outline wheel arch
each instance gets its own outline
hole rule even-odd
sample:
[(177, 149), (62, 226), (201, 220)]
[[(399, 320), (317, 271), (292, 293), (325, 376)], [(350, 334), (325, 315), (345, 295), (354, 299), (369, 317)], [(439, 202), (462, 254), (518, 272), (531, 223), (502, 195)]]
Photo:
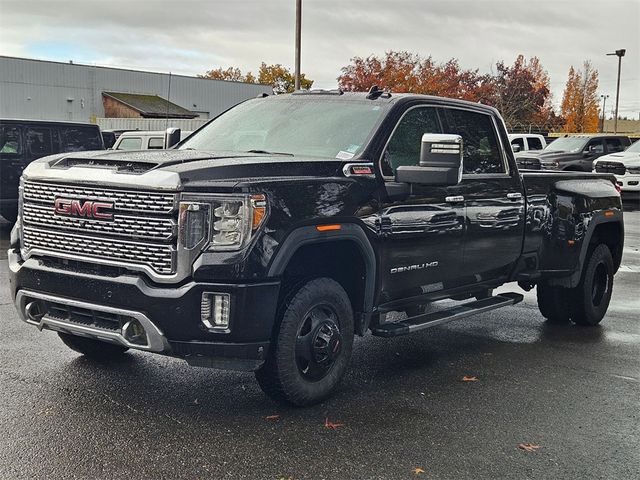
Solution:
[(602, 243), (606, 244), (610, 250), (614, 261), (614, 268), (616, 273), (620, 265), (623, 251), (624, 239), (624, 228), (622, 220), (622, 212), (615, 212), (612, 217), (599, 216), (591, 220), (586, 232), (580, 250), (576, 267), (574, 271), (570, 276), (551, 280), (551, 284), (571, 288), (576, 287), (580, 282), (587, 256), (592, 246)]
[[(374, 306), (376, 286), (377, 265), (375, 252), (369, 240), (364, 231), (359, 225), (351, 223), (341, 223), (338, 230), (318, 231), (317, 225), (300, 227), (292, 231), (283, 242), (274, 257), (268, 270), (269, 277), (283, 277), (290, 269), (295, 268), (308, 259), (312, 259), (316, 255), (326, 255), (332, 247), (331, 253), (339, 252), (347, 257), (335, 256), (341, 260), (349, 260), (361, 262), (362, 274), (361, 282), (357, 285), (362, 288), (362, 292), (350, 292), (348, 286), (343, 285), (350, 296), (354, 307), (354, 311), (358, 314), (355, 319), (356, 332), (361, 335), (367, 330)], [(327, 262), (327, 269), (333, 266), (336, 270), (336, 263)], [(317, 266), (319, 258), (315, 258), (312, 264)], [(339, 246), (348, 246), (348, 252)], [(351, 276), (358, 275), (358, 271), (353, 271)], [(352, 258), (357, 251), (358, 258)], [(314, 272), (313, 266), (310, 273)]]

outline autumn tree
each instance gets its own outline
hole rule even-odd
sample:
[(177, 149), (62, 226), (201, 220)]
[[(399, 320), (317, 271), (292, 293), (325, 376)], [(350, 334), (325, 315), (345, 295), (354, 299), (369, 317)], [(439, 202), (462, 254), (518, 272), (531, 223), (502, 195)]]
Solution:
[[(295, 80), (294, 76), (289, 69), (280, 64), (268, 65), (262, 62), (258, 72), (258, 77), (254, 76), (250, 71), (245, 74), (238, 67), (219, 68), (208, 71), (202, 75), (197, 75), (201, 78), (251, 83), (257, 83), (272, 86), (275, 94), (294, 92)], [(301, 74), (300, 84), (302, 89), (310, 89), (314, 80), (307, 79), (305, 74)]]
[(598, 71), (594, 69), (590, 61), (586, 60), (583, 64), (582, 70), (576, 70), (572, 65), (570, 68), (561, 106), (561, 114), (566, 120), (564, 127), (564, 132), (597, 132), (598, 127), (599, 109), (597, 93), (598, 85)]
[(445, 96), (473, 101), (482, 101), (491, 97), (493, 88), (490, 76), (486, 75), (480, 75), (477, 70), (464, 70), (455, 58), (443, 63), (436, 63), (431, 56), (426, 58), (404, 51), (388, 51), (383, 58), (373, 55), (365, 58), (355, 57), (351, 59), (351, 64), (342, 68), (338, 81), (340, 88), (347, 91), (366, 91), (375, 84), (393, 91)]
[[(268, 65), (263, 62), (260, 67), (258, 77), (258, 83), (272, 86), (275, 94), (288, 93), (294, 92), (295, 87), (295, 80), (294, 76), (289, 69), (280, 64)], [(307, 79), (303, 72), (300, 76), (300, 85), (301, 89), (306, 90), (310, 89), (313, 84), (313, 80)]]
[(546, 124), (554, 115), (551, 100), (551, 94), (548, 75), (537, 57), (532, 57), (528, 62), (523, 55), (519, 55), (511, 66), (501, 61), (496, 64), (497, 73), (494, 77), (495, 94), (490, 103), (500, 111), (508, 127), (513, 128), (518, 126), (539, 125)]

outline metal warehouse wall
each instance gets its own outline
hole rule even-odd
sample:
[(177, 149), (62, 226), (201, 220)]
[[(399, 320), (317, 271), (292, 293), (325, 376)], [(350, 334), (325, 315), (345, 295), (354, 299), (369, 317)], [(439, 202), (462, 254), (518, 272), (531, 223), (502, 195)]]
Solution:
[[(158, 95), (167, 99), (169, 86), (169, 74), (129, 70), (0, 56), (0, 117), (13, 118), (95, 122), (96, 117), (105, 117), (102, 101), (102, 92), (107, 91)], [(170, 101), (195, 112), (203, 112), (200, 118), (210, 118), (240, 102), (263, 93), (271, 93), (271, 87), (244, 83), (209, 80), (172, 74)]]

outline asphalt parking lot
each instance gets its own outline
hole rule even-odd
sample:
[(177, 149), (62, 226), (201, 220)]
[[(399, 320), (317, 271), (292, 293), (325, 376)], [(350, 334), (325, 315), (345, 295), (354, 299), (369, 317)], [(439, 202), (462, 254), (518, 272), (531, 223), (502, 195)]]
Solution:
[[(337, 395), (321, 405), (304, 409), (286, 409), (271, 402), (259, 389), (252, 374), (190, 368), (183, 361), (134, 352), (122, 362), (108, 365), (91, 363), (66, 348), (52, 331), (41, 333), (19, 321), (8, 294), (6, 256), (8, 226), (0, 226), (0, 432), (0, 479), (238, 478), (259, 479), (631, 479), (640, 477), (640, 212), (625, 213), (626, 235), (623, 265), (616, 277), (613, 301), (601, 328), (545, 325), (537, 309), (532, 291), (520, 305), (392, 340), (368, 336), (356, 341), (351, 369)], [(518, 444), (532, 444), (531, 452), (518, 448)]]

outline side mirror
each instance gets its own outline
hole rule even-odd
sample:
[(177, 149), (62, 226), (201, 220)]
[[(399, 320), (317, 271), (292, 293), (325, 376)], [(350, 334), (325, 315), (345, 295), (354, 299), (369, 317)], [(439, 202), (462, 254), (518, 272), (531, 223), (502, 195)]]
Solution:
[(171, 148), (175, 145), (180, 142), (181, 138), (181, 129), (177, 128), (167, 128), (165, 132), (164, 143), (164, 148), (167, 149)]
[(420, 166), (399, 166), (396, 170), (396, 181), (405, 183), (438, 186), (444, 186), (457, 185), (462, 180), (463, 152), (463, 141), (461, 136), (452, 134), (424, 134), (422, 138), (420, 156)]
[(520, 145), (516, 144), (512, 144), (512, 149), (514, 153), (517, 153), (521, 151), (521, 149)]

